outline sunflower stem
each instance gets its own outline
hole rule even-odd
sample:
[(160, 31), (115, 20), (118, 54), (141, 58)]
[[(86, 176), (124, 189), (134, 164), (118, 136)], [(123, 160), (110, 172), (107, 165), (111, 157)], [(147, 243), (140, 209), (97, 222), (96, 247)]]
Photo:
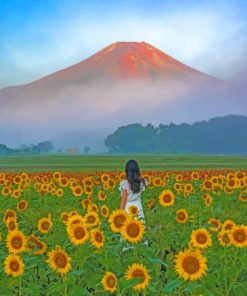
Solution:
[(21, 289), (22, 289), (21, 284), (21, 279), (20, 277), (19, 284), (19, 296), (21, 296), (21, 292), (22, 294)]

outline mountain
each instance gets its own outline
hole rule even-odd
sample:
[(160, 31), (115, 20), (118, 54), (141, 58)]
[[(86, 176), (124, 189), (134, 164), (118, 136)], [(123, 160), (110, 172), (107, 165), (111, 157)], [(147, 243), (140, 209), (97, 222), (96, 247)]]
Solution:
[(150, 44), (143, 42), (117, 42), (110, 45), (79, 63), (24, 85), (9, 87), (0, 90), (0, 142), (3, 138), (6, 145), (32, 141), (37, 142), (49, 139), (60, 147), (72, 146), (94, 145), (98, 149), (98, 143), (106, 136), (118, 126), (132, 122), (137, 122), (157, 124), (171, 122), (192, 122), (230, 113), (241, 114), (247, 109), (241, 100), (240, 104), (238, 98), (234, 97), (234, 92), (226, 82), (196, 70), (178, 61)]
[(125, 80), (145, 80), (149, 81), (168, 80), (183, 80), (188, 78), (201, 79), (205, 81), (216, 82), (220, 83), (220, 80), (189, 67), (180, 62), (151, 45), (145, 42), (116, 42), (106, 47), (95, 54), (79, 63), (44, 77), (31, 83), (25, 85), (14, 87), (9, 87), (4, 90), (17, 90), (12, 93), (21, 92), (30, 92), (38, 93), (42, 90), (43, 92), (47, 90), (60, 90), (70, 85), (83, 85), (94, 84), (100, 82), (117, 82)]

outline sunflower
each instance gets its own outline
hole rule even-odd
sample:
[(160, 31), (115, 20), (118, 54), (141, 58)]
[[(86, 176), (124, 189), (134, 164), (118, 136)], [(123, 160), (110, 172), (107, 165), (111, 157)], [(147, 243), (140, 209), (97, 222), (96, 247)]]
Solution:
[(96, 226), (100, 224), (100, 220), (97, 213), (93, 211), (91, 211), (87, 213), (84, 216), (85, 222), (87, 225), (87, 226), (91, 227)]
[(16, 219), (14, 218), (9, 218), (6, 223), (6, 225), (9, 231), (15, 231), (13, 230), (18, 229), (18, 225)]
[(211, 180), (205, 179), (207, 180), (204, 180), (202, 184), (202, 188), (205, 190), (212, 190), (213, 188), (213, 182), (212, 184)]
[(127, 212), (126, 211), (122, 209), (117, 209), (119, 210), (114, 210), (111, 214), (108, 220), (111, 228), (113, 232), (118, 233), (116, 232), (120, 232), (121, 228), (123, 225), (125, 221), (129, 216)]
[(175, 190), (178, 192), (182, 191), (182, 184), (177, 182), (173, 184), (174, 191)]
[(12, 197), (16, 199), (18, 199), (20, 197), (21, 193), (22, 192), (18, 189), (16, 189), (12, 191)]
[(101, 281), (101, 283), (105, 291), (112, 293), (116, 291), (117, 287), (117, 278), (115, 274), (111, 272), (107, 271)]
[(207, 261), (206, 257), (202, 256), (201, 252), (198, 249), (194, 251), (190, 250), (180, 251), (175, 257), (175, 269), (179, 276), (185, 280), (193, 281), (199, 279), (206, 273), (207, 269), (207, 264), (206, 266)]
[(81, 223), (81, 224), (85, 224), (85, 220), (84, 217), (80, 216), (82, 215), (76, 214), (74, 215), (69, 215), (69, 217), (67, 223), (67, 227), (69, 227), (74, 224)]
[(209, 194), (205, 199), (204, 201), (206, 206), (210, 206), (211, 205), (213, 200), (211, 196)]
[(237, 247), (242, 248), (247, 246), (247, 226), (243, 225), (236, 225), (232, 227), (232, 229), (229, 234), (230, 240), (230, 241), (233, 245)]
[(237, 226), (236, 225), (231, 219), (227, 219), (222, 225), (221, 229), (223, 230), (227, 230), (225, 231), (230, 230), (231, 230), (233, 226)]
[(20, 253), (24, 251), (25, 251), (26, 247), (26, 238), (24, 234), (20, 231), (16, 229), (16, 230), (9, 232), (6, 239), (6, 244), (9, 251), (9, 253)]
[(140, 278), (141, 282), (137, 284), (134, 286), (133, 287), (134, 290), (139, 292), (140, 290), (145, 289), (148, 285), (151, 278), (146, 268), (146, 267), (141, 264), (137, 263), (135, 263), (130, 266), (128, 266), (128, 268), (125, 274), (125, 277), (127, 280), (132, 279), (138, 277)]
[(132, 218), (127, 218), (124, 223), (121, 229), (121, 233), (124, 239), (127, 240), (132, 243), (136, 243), (138, 242), (142, 239), (144, 231), (144, 226), (142, 221), (136, 220)]
[(63, 197), (64, 193), (63, 189), (61, 188), (57, 188), (59, 189), (55, 190), (55, 195), (58, 197)]
[(81, 186), (78, 185), (74, 187), (72, 191), (74, 196), (80, 197), (83, 193), (83, 190)]
[(85, 209), (87, 209), (89, 205), (91, 202), (87, 197), (85, 200), (84, 198), (81, 202), (82, 207)]
[(38, 229), (41, 233), (46, 234), (49, 232), (52, 227), (53, 223), (51, 220), (51, 218), (49, 214), (48, 218), (41, 218), (38, 222)]
[(229, 236), (229, 232), (231, 231), (227, 230), (229, 231), (223, 230), (221, 230), (218, 234), (218, 240), (221, 245), (225, 247), (225, 246), (229, 246), (231, 243)]
[(56, 171), (54, 172), (53, 173), (53, 178), (57, 180), (60, 180), (62, 175), (61, 176), (61, 172), (57, 171)]
[(47, 249), (47, 245), (36, 237), (35, 235), (30, 235), (27, 240), (27, 250), (32, 252), (35, 255), (41, 255), (45, 253)]
[(176, 213), (176, 219), (178, 223), (185, 223), (188, 219), (188, 214), (186, 210), (187, 209), (179, 209)]
[(101, 206), (100, 210), (102, 217), (106, 218), (107, 216), (108, 218), (109, 213), (109, 209), (106, 205), (102, 205), (104, 206)]
[(24, 211), (28, 206), (28, 202), (25, 200), (21, 200), (17, 205), (17, 210), (20, 212)]
[(133, 205), (129, 207), (128, 208), (128, 213), (133, 217), (139, 216), (138, 215), (138, 207), (134, 205)]
[(147, 206), (150, 210), (154, 207), (155, 203), (155, 199), (153, 198), (151, 198), (148, 202)]
[(19, 256), (14, 254), (11, 254), (7, 256), (4, 262), (5, 267), (4, 269), (6, 274), (11, 275), (9, 276), (17, 277), (23, 274), (25, 266), (23, 262)]
[(100, 201), (104, 201), (106, 199), (106, 195), (104, 191), (100, 190), (98, 193), (98, 198)]
[(199, 248), (206, 248), (212, 245), (212, 243), (211, 234), (209, 233), (207, 229), (201, 228), (200, 229), (192, 231), (191, 240), (192, 245)]
[(110, 178), (108, 174), (104, 173), (101, 175), (101, 181), (103, 182), (107, 182), (109, 179)]
[(95, 229), (91, 231), (90, 234), (91, 243), (97, 248), (100, 248), (104, 246), (105, 239), (104, 234), (103, 232), (98, 229)]
[(208, 224), (210, 224), (214, 226), (209, 228), (211, 231), (217, 232), (220, 228), (222, 224), (218, 219), (214, 218), (211, 218), (208, 220)]
[(61, 249), (61, 247), (57, 245), (56, 248), (48, 253), (48, 257), (47, 261), (50, 267), (55, 271), (62, 275), (65, 275), (71, 269), (71, 265), (70, 263), (71, 259), (65, 251)]
[(67, 212), (62, 212), (60, 216), (61, 221), (65, 224), (67, 224), (69, 217), (69, 213)]
[(10, 209), (7, 209), (5, 212), (3, 220), (4, 223), (6, 223), (6, 222), (9, 218), (13, 218), (16, 219), (16, 212)]
[(19, 184), (22, 182), (21, 177), (18, 175), (16, 175), (13, 180), (14, 184), (18, 185)]
[(5, 197), (9, 196), (11, 194), (12, 190), (10, 186), (4, 186), (3, 188), (2, 186), (1, 194)]
[(247, 202), (247, 191), (246, 190), (241, 192), (240, 192), (239, 196), (239, 200), (243, 202)]
[(163, 190), (160, 194), (159, 196), (159, 200), (160, 204), (164, 207), (168, 207), (174, 204), (174, 195), (172, 191), (168, 190)]
[(198, 180), (199, 178), (199, 172), (195, 171), (194, 170), (191, 174), (191, 179), (194, 180)]
[(87, 228), (84, 224), (80, 223), (75, 223), (77, 224), (71, 224), (67, 229), (68, 234), (71, 241), (74, 245), (81, 245), (85, 243), (88, 239), (89, 238), (89, 234)]

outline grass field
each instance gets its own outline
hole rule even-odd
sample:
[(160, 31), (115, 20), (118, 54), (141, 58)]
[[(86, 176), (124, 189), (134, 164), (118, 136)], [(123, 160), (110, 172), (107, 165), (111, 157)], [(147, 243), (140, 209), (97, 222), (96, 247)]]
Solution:
[(139, 163), (142, 170), (182, 170), (205, 169), (223, 169), (227, 168), (234, 169), (247, 169), (247, 157), (241, 156), (220, 156), (194, 155), (97, 155), (87, 156), (55, 155), (49, 155), (47, 156), (14, 156), (0, 157), (0, 171), (28, 171), (26, 172), (35, 171), (48, 171), (52, 170), (71, 171), (99, 171), (104, 170), (119, 171), (123, 170), (125, 164), (128, 159), (136, 159)]

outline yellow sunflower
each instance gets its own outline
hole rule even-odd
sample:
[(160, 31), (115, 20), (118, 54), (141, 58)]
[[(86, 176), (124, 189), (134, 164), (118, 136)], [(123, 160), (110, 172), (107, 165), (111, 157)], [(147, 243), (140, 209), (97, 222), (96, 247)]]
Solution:
[(32, 252), (35, 255), (41, 255), (45, 253), (47, 249), (47, 245), (36, 237), (35, 235), (30, 235), (27, 240), (27, 250)]
[(100, 190), (98, 193), (98, 198), (100, 201), (104, 201), (106, 199), (106, 195), (104, 191)]
[(155, 200), (156, 199), (152, 198), (148, 201), (147, 207), (151, 210), (155, 205)]
[(121, 228), (123, 225), (125, 221), (129, 216), (127, 212), (126, 211), (122, 209), (117, 209), (119, 210), (114, 210), (111, 214), (108, 220), (111, 228), (113, 232), (118, 233), (116, 232), (120, 232)]
[(216, 232), (219, 230), (222, 225), (222, 224), (218, 219), (214, 218), (210, 218), (208, 221), (208, 225), (209, 224), (213, 225), (213, 227), (209, 227), (210, 230)]
[(15, 218), (9, 218), (6, 223), (6, 225), (9, 231), (13, 231), (17, 229), (18, 229), (18, 226), (17, 222)]
[(117, 278), (115, 274), (111, 272), (107, 271), (101, 281), (101, 283), (105, 291), (112, 293), (116, 291), (117, 287)]
[(130, 266), (128, 266), (128, 268), (125, 274), (125, 277), (127, 280), (140, 277), (141, 282), (137, 284), (134, 286), (133, 287), (134, 290), (139, 292), (147, 287), (151, 278), (146, 267), (141, 264), (137, 263), (135, 263)]
[(79, 197), (83, 194), (83, 190), (81, 186), (78, 185), (74, 187), (72, 191), (74, 196)]
[(230, 230), (231, 230), (233, 226), (237, 226), (236, 225), (231, 219), (227, 219), (222, 225), (222, 230), (227, 230), (225, 231)]
[(206, 273), (207, 269), (207, 259), (201, 253), (198, 249), (194, 251), (190, 250), (180, 251), (175, 257), (175, 269), (179, 276), (185, 280), (193, 281), (199, 279)]
[(101, 206), (100, 210), (102, 217), (107, 218), (109, 214), (109, 209), (106, 205), (102, 205), (104, 206)]
[(134, 205), (130, 206), (128, 209), (128, 213), (133, 217), (139, 216), (138, 215), (138, 207)]
[(52, 223), (51, 218), (49, 214), (48, 218), (41, 218), (38, 222), (38, 229), (41, 233), (46, 234), (49, 232), (53, 225), (53, 221)]
[(229, 246), (231, 243), (229, 235), (229, 232), (231, 231), (227, 230), (221, 230), (218, 234), (218, 240), (221, 245), (225, 247), (225, 246)]
[(6, 241), (7, 247), (9, 251), (9, 253), (20, 253), (26, 250), (26, 238), (24, 234), (20, 231), (19, 230), (15, 230), (10, 232), (9, 232), (7, 236)]
[(201, 228), (200, 229), (192, 231), (191, 240), (192, 245), (199, 248), (206, 248), (212, 245), (212, 243), (211, 234), (209, 233), (207, 229)]
[(68, 234), (71, 241), (74, 245), (81, 245), (85, 243), (88, 239), (89, 238), (89, 234), (87, 228), (84, 224), (80, 223), (74, 223), (76, 224), (71, 224), (67, 229)]
[(80, 216), (82, 215), (76, 214), (74, 215), (69, 215), (69, 217), (66, 224), (67, 226), (68, 227), (69, 227), (74, 224), (81, 223), (81, 224), (85, 224), (85, 220), (84, 217)]
[(65, 224), (67, 224), (69, 217), (69, 213), (67, 212), (62, 212), (60, 216), (61, 221)]
[(242, 248), (247, 246), (247, 226), (243, 225), (236, 225), (232, 227), (232, 229), (229, 234), (230, 240), (233, 245), (237, 247)]
[(17, 205), (17, 210), (20, 212), (24, 211), (28, 206), (28, 201), (24, 200), (21, 200)]
[(4, 266), (5, 273), (11, 276), (16, 277), (17, 277), (23, 274), (24, 272), (25, 265), (24, 264), (20, 257), (17, 255), (11, 254), (7, 256), (4, 262)]
[(5, 224), (9, 217), (10, 218), (15, 218), (16, 220), (16, 212), (10, 209), (7, 209), (5, 212), (3, 220), (3, 221)]
[(164, 207), (168, 207), (173, 205), (174, 203), (174, 196), (173, 192), (168, 189), (169, 190), (164, 190), (160, 193), (159, 197), (159, 201), (162, 206)]
[(188, 214), (186, 210), (187, 209), (179, 209), (176, 213), (176, 219), (178, 223), (185, 223), (188, 219)]
[(104, 245), (105, 240), (104, 233), (98, 229), (95, 229), (90, 232), (91, 243), (97, 248), (102, 248)]
[(144, 226), (142, 221), (131, 218), (127, 218), (124, 223), (121, 229), (121, 233), (124, 239), (132, 243), (136, 243), (140, 241), (142, 239), (144, 232)]
[(61, 247), (57, 245), (56, 248), (48, 253), (48, 257), (47, 261), (50, 267), (55, 271), (62, 275), (64, 275), (69, 272), (69, 271), (71, 268), (71, 259), (65, 251), (61, 249)]
[(96, 226), (100, 224), (100, 220), (98, 214), (96, 212), (92, 211), (89, 212), (84, 215), (85, 222), (87, 225), (87, 226), (91, 227)]

